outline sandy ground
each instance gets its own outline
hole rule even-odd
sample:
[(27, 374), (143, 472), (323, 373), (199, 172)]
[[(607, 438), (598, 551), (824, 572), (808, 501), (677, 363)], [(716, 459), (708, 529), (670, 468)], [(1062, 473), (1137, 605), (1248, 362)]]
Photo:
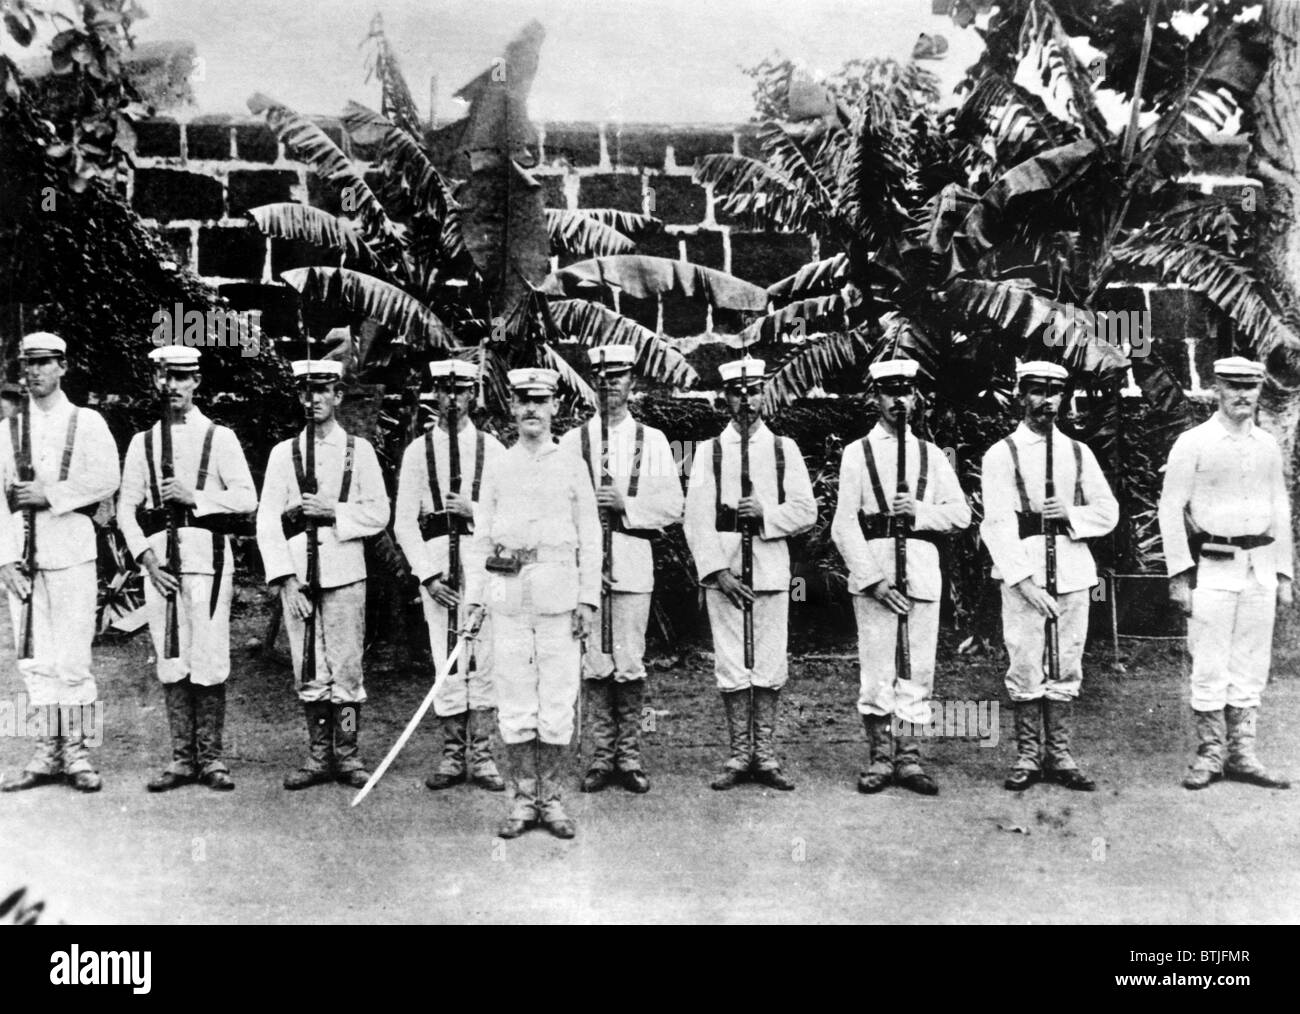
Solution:
[[(434, 795), (422, 786), (436, 748), (428, 721), (362, 807), (349, 809), (350, 790), (335, 785), (287, 794), (279, 781), (300, 759), (306, 736), (284, 665), (239, 652), (231, 685), (227, 748), (238, 790), (222, 795), (197, 786), (152, 796), (143, 787), (166, 756), (165, 719), (146, 636), (95, 649), (102, 696), (107, 702), (105, 743), (97, 755), (106, 788), (90, 797), (60, 786), (0, 797), (0, 896), (21, 885), (48, 904), (46, 921), (129, 923), (586, 922), (1286, 922), (1300, 918), (1300, 791), (1279, 792), (1223, 782), (1194, 795), (1178, 785), (1193, 744), (1179, 645), (1128, 641), (1122, 672), (1112, 670), (1109, 648), (1089, 656), (1075, 752), (1100, 785), (1093, 795), (1040, 785), (1017, 797), (1000, 787), (1013, 755), (1010, 708), (1002, 709), (997, 747), (956, 739), (929, 739), (923, 747), (942, 794), (925, 799), (895, 788), (868, 798), (853, 787), (865, 751), (855, 710), (856, 672), (848, 643), (818, 645), (812, 658), (793, 660), (780, 740), (797, 792), (780, 793), (750, 785), (719, 794), (706, 785), (723, 752), (722, 717), (706, 654), (691, 652), (680, 665), (651, 674), (655, 730), (644, 737), (653, 792), (578, 794), (575, 758), (567, 800), (580, 832), (568, 843), (537, 830), (509, 843), (492, 837), (505, 799), (465, 787)], [(376, 764), (422, 698), (427, 675), (394, 670), (382, 657), (369, 660), (362, 748)], [(1279, 632), (1274, 678), (1260, 723), (1262, 755), (1281, 770), (1300, 771), (1300, 683), (1293, 678), (1294, 640), (1290, 628)], [(957, 662), (944, 639), (936, 696), (946, 699), (1002, 699), (1000, 654)], [(0, 736), (0, 765), (12, 773), (26, 760), (27, 741)], [(263, 618), (256, 604), (237, 617), (235, 645), (260, 632)], [(22, 689), (12, 665), (0, 684), (6, 700)]]

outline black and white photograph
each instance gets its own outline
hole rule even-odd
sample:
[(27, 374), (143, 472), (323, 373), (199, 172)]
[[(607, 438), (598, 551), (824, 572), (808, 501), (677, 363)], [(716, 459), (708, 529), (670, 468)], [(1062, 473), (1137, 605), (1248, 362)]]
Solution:
[[(1300, 615), (1293, 595), (1300, 424), (1300, 0), (0, 0), (0, 585), (0, 924), (75, 927), (690, 925), (1126, 928), (1107, 953), (1072, 952), (1099, 989), (1168, 985), (1222, 993), (1266, 979), (1234, 929), (1300, 921)], [(49, 984), (149, 988), (150, 965), (71, 936), (28, 973)]]

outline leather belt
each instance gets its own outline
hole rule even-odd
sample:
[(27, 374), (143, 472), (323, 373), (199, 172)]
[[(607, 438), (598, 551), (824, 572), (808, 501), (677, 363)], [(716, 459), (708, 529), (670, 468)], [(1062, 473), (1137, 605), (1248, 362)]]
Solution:
[(436, 538), (450, 535), (452, 527), (451, 518), (455, 519), (454, 523), (457, 533), (462, 536), (471, 536), (470, 520), (460, 515), (452, 515), (445, 511), (424, 513), (420, 515), (418, 522), (421, 537), (426, 541)]
[(1066, 522), (1056, 520), (1045, 521), (1041, 511), (1016, 511), (1019, 537), (1025, 539), (1046, 534), (1065, 535)]
[[(899, 516), (895, 515), (858, 511), (858, 522), (864, 538), (868, 540), (879, 539), (893, 539), (898, 533)], [(918, 531), (909, 528), (904, 530), (908, 541), (922, 541), (937, 546), (942, 544), (944, 534), (930, 531)]]

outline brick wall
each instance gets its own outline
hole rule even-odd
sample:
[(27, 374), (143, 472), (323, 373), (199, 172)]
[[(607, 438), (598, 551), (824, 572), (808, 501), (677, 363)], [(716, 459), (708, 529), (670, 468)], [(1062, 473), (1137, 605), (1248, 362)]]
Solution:
[[(244, 214), (251, 207), (277, 201), (304, 201), (333, 213), (341, 211), (336, 191), (305, 165), (288, 159), (274, 134), (261, 121), (212, 114), (183, 122), (163, 117), (138, 125), (136, 167), (129, 189), (135, 210), (156, 224), (179, 262), (193, 268), (239, 309), (263, 308), (263, 327), (271, 337), (295, 336), (301, 325), (293, 293), (277, 280), (279, 271), (321, 261), (317, 253), (301, 244), (267, 240)], [(692, 182), (693, 166), (703, 156), (716, 152), (757, 153), (754, 126), (558, 123), (539, 124), (540, 165), (536, 173), (543, 183), (548, 208), (609, 207), (652, 214), (664, 223), (664, 231), (641, 241), (641, 252), (693, 262), (726, 271), (760, 285), (769, 285), (819, 254), (815, 236), (748, 231), (716, 209), (711, 189)], [(1200, 296), (1184, 288), (1152, 285), (1150, 279), (1134, 273), (1108, 294), (1107, 303), (1117, 309), (1151, 309), (1156, 345), (1189, 389), (1197, 390), (1210, 362), (1232, 339)], [(733, 331), (742, 323), (732, 314), (711, 314), (685, 300), (639, 301), (623, 299), (621, 310), (635, 319), (670, 336), (684, 338)], [(1244, 202), (1262, 202), (1262, 186), (1246, 174), (1247, 145), (1233, 142), (1195, 153), (1196, 172), (1184, 181), (1191, 190), (1228, 192)], [(324, 117), (317, 122), (338, 143), (343, 137), (338, 121)]]

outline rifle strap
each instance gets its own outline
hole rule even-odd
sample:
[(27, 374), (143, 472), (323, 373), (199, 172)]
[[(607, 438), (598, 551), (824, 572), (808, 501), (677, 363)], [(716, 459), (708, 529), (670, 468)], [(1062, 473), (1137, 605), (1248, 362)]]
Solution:
[[(784, 504), (786, 499), (785, 480), (786, 463), (785, 458), (784, 438), (773, 434), (778, 506)], [(715, 510), (720, 513), (723, 508), (721, 495), (723, 455), (721, 437), (713, 439), (712, 458), (715, 486)]]
[[(1009, 449), (1013, 465), (1014, 477), (1022, 513), (1032, 513), (1022, 472), (1017, 447), (1011, 435), (1004, 440)], [(1084, 497), (1082, 487), (1082, 442), (1070, 438), (1075, 464), (1075, 475), (1073, 503), (1076, 507), (1084, 504)]]
[[(355, 435), (347, 434), (341, 483), (338, 502), (343, 503), (348, 501), (352, 481), (355, 452)], [(292, 444), (292, 456), (296, 479), (301, 495), (307, 488), (307, 480), (300, 440), (295, 437)], [(302, 439), (306, 439), (305, 430)]]
[(472, 502), (477, 503), (480, 497), (481, 484), (484, 466), (485, 452), (485, 439), (483, 431), (476, 431), (475, 464), (474, 477), (472, 485), (471, 498)]
[[(635, 427), (635, 446), (629, 484), (626, 497), (631, 500), (638, 495), (639, 481), (644, 445), (644, 424), (637, 420)], [(594, 487), (598, 487), (592, 460), (592, 446), (589, 426), (584, 424), (581, 429), (581, 451)]]
[(58, 482), (63, 482), (67, 480), (70, 470), (74, 448), (75, 437), (80, 409), (74, 407), (68, 426), (60, 469)]
[(427, 479), (433, 506), (433, 512), (442, 513), (444, 508), (437, 473), (437, 463), (434, 439), (434, 429), (430, 429), (426, 434), (425, 440), (426, 448), (426, 463)]

